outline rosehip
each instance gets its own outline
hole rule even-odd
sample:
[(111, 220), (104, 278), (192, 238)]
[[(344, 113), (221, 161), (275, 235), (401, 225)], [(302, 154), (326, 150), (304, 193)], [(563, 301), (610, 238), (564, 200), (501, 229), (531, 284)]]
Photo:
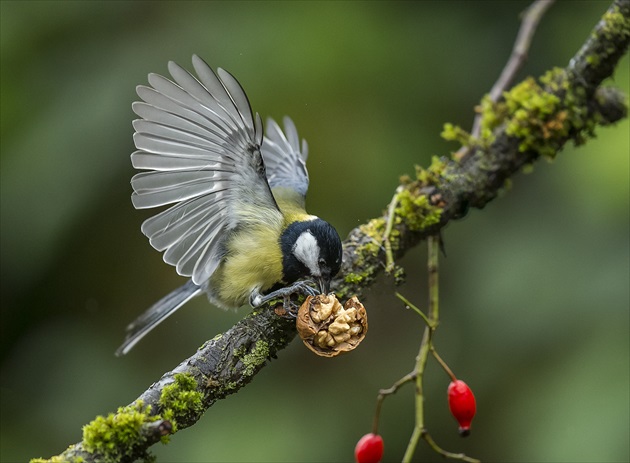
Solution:
[(465, 436), (469, 435), (471, 422), (476, 412), (476, 405), (475, 398), (471, 390), (465, 382), (460, 380), (455, 380), (448, 385), (448, 399), (450, 411), (459, 423), (459, 432), (461, 436)]
[(356, 463), (379, 463), (382, 457), (384, 449), (384, 445), (382, 437), (379, 435), (370, 433), (363, 436), (358, 442), (355, 448), (354, 454)]

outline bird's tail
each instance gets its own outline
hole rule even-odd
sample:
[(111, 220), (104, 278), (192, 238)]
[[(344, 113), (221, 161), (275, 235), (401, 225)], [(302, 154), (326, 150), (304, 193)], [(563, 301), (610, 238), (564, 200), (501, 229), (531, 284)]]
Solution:
[(161, 299), (148, 309), (134, 321), (127, 326), (127, 334), (124, 342), (116, 352), (117, 356), (124, 355), (130, 351), (132, 347), (154, 328), (189, 300), (202, 292), (202, 287), (190, 281)]

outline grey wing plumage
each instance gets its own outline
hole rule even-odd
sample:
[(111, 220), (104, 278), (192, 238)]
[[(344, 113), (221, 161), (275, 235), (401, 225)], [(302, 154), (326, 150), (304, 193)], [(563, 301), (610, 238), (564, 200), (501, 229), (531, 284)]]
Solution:
[[(260, 149), (263, 139), (261, 120), (258, 114), (254, 116), (244, 91), (233, 76), (219, 68), (216, 75), (204, 61), (195, 55), (192, 61), (198, 78), (171, 61), (168, 66), (173, 81), (155, 74), (148, 75), (152, 87), (140, 86), (136, 90), (143, 102), (133, 103), (133, 111), (142, 118), (134, 121), (136, 150), (131, 156), (133, 167), (149, 171), (136, 174), (131, 181), (133, 189), (132, 200), (135, 207), (139, 209), (171, 205), (168, 209), (146, 220), (141, 227), (154, 248), (164, 252), (164, 261), (175, 266), (179, 275), (190, 276), (197, 286), (205, 283), (220, 263), (224, 250), (222, 244), (229, 232), (244, 220), (255, 221), (259, 215), (264, 220), (265, 213), (280, 214), (265, 177)], [(252, 214), (250, 210), (258, 210), (260, 214)]]
[(271, 188), (284, 187), (292, 189), (304, 197), (308, 189), (309, 182), (308, 173), (305, 165), (308, 154), (308, 146), (305, 139), (300, 142), (297, 130), (292, 120), (288, 117), (284, 117), (283, 121), (285, 130), (283, 132), (279, 125), (271, 118), (267, 119), (265, 136), (261, 149), (262, 155), (266, 166), (268, 182)]

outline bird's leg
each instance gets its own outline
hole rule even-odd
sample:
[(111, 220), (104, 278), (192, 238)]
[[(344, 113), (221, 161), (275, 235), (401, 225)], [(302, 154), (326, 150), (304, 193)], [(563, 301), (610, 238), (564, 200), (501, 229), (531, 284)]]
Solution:
[(309, 286), (310, 281), (298, 281), (289, 286), (277, 290), (267, 294), (263, 294), (258, 290), (253, 291), (250, 296), (250, 305), (253, 307), (258, 307), (261, 305), (274, 299), (282, 297), (285, 303), (292, 294), (301, 293), (310, 296), (314, 296), (318, 294), (317, 290)]

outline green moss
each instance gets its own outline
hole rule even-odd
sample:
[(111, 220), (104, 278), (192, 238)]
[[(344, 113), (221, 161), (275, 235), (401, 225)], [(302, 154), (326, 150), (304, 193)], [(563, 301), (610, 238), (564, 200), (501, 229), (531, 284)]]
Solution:
[(242, 356), (241, 360), (245, 368), (243, 372), (244, 376), (253, 376), (260, 366), (264, 365), (269, 357), (269, 344), (263, 340), (258, 340), (252, 350), (248, 353)]
[(377, 264), (364, 264), (361, 266), (356, 266), (362, 271), (358, 272), (351, 272), (345, 275), (343, 284), (335, 290), (337, 298), (341, 300), (357, 293), (355, 288), (357, 285), (366, 286), (374, 279), (378, 269)]
[[(394, 224), (388, 236), (389, 245), (394, 252), (400, 248), (401, 231), (395, 227), (402, 224), (414, 231), (419, 231), (440, 221), (442, 211), (440, 207), (431, 205), (429, 200), (421, 190), (423, 186), (440, 183), (448, 161), (434, 156), (431, 166), (426, 169), (416, 167), (416, 173), (418, 180), (407, 179), (406, 188), (398, 192), (395, 199), (396, 205), (392, 219)], [(346, 274), (342, 283), (334, 289), (339, 298), (343, 298), (355, 293), (357, 285), (366, 286), (372, 282), (376, 274), (381, 268), (380, 254), (384, 252), (384, 237), (387, 226), (386, 218), (371, 219), (367, 224), (360, 225), (360, 231), (365, 237), (354, 250), (354, 270)], [(396, 281), (402, 281), (404, 277), (404, 272), (398, 270), (394, 276)]]
[(371, 239), (367, 240), (362, 244), (356, 248), (354, 252), (355, 256), (355, 266), (359, 267), (363, 267), (366, 261), (368, 261), (379, 254), (386, 226), (385, 220), (383, 218), (371, 219), (367, 224), (363, 224), (359, 226), (361, 233)]
[(365, 278), (364, 276), (356, 273), (349, 273), (345, 275), (344, 280), (346, 283), (351, 284), (360, 284)]
[(212, 396), (216, 398), (221, 398), (225, 397), (230, 394), (239, 389), (239, 381), (231, 381), (224, 384), (217, 382), (212, 386), (214, 389), (212, 392)]
[(593, 54), (586, 57), (586, 62), (592, 67), (597, 67), (599, 64), (601, 60), (599, 55), (595, 54)]
[(459, 142), (462, 146), (469, 146), (474, 143), (474, 139), (471, 134), (464, 130), (460, 127), (451, 123), (444, 123), (443, 130), (440, 135), (442, 138), (448, 141), (455, 141)]
[(63, 455), (54, 456), (49, 459), (39, 458), (30, 459), (30, 463), (84, 463), (84, 457), (79, 457), (71, 458), (69, 459)]
[(204, 410), (203, 401), (203, 394), (197, 390), (197, 383), (194, 377), (189, 374), (178, 373), (174, 377), (174, 381), (163, 388), (160, 396), (159, 403), (162, 410), (162, 414), (163, 418), (169, 420), (173, 427), (173, 432), (176, 431), (177, 424), (191, 419), (202, 414)]
[(621, 12), (620, 11), (618, 6), (615, 6), (612, 11), (608, 11), (603, 15), (604, 25), (599, 31), (606, 39), (611, 40), (619, 36), (626, 38), (630, 37), (630, 19)]
[(363, 256), (373, 256), (378, 254), (381, 248), (381, 246), (375, 242), (368, 242), (360, 248), (360, 251)]
[(448, 179), (446, 172), (448, 164), (448, 160), (443, 157), (433, 156), (431, 163), (426, 169), (416, 165), (416, 177), (420, 184), (419, 186), (439, 185), (444, 178)]
[[(558, 116), (564, 118), (563, 122), (568, 132), (571, 132), (574, 143), (577, 145), (584, 143), (588, 138), (595, 136), (595, 127), (599, 124), (603, 122), (601, 115), (597, 112), (593, 112), (589, 113), (589, 106), (585, 89), (578, 85), (570, 85), (569, 77), (564, 70), (556, 68), (551, 70), (541, 77), (541, 82), (545, 84), (545, 88), (549, 89), (562, 95), (562, 109), (557, 112)], [(565, 136), (564, 132), (558, 135)], [(556, 140), (552, 140), (552, 146)]]
[(407, 226), (413, 231), (420, 231), (439, 222), (442, 213), (442, 209), (436, 206), (431, 205), (428, 198), (424, 195), (420, 194), (415, 196), (408, 190), (402, 190), (398, 195), (398, 205), (396, 209), (396, 213)]
[[(361, 240), (361, 243), (354, 250), (354, 271), (346, 274), (342, 283), (337, 285), (335, 292), (339, 299), (343, 299), (356, 293), (356, 285), (366, 286), (370, 284), (378, 270), (379, 261), (378, 257), (383, 249), (383, 243), (386, 226), (386, 222), (384, 218), (377, 218), (369, 221), (368, 223), (360, 225), (360, 231), (367, 238)], [(399, 232), (392, 233), (395, 240), (399, 235)]]
[(542, 75), (538, 81), (530, 77), (503, 94), (503, 100), (493, 104), (488, 95), (484, 97), (479, 107), (481, 118), (480, 144), (485, 147), (494, 141), (496, 129), (505, 126), (505, 134), (519, 139), (519, 152), (534, 151), (552, 160), (570, 134), (576, 144), (582, 143), (589, 137), (594, 136), (594, 129), (599, 120), (598, 114), (589, 114), (586, 102), (586, 93), (583, 87), (572, 85), (566, 70), (555, 68)]
[(244, 345), (242, 345), (238, 347), (233, 351), (235, 357), (239, 358), (243, 357), (246, 353), (247, 351), (247, 347)]
[(111, 413), (106, 416), (98, 416), (91, 422), (83, 427), (83, 446), (86, 451), (103, 455), (104, 461), (110, 461), (115, 462), (124, 457), (130, 457), (134, 454), (135, 448), (145, 440), (141, 432), (144, 424), (160, 419), (160, 417), (150, 415), (150, 407), (144, 407), (141, 401), (125, 407), (120, 407), (115, 414)]
[[(530, 77), (503, 94), (500, 102), (493, 102), (489, 95), (484, 96), (476, 110), (480, 115), (480, 125), (479, 140), (475, 140), (471, 135), (453, 124), (446, 124), (441, 136), (448, 140), (455, 140), (466, 146), (476, 146), (484, 150), (496, 140), (496, 133), (504, 128), (506, 135), (519, 139), (519, 152), (533, 151), (549, 159), (553, 158), (569, 137), (578, 145), (593, 136), (596, 125), (608, 123), (597, 111), (592, 111), (583, 84), (564, 69), (554, 68), (537, 80)], [(595, 68), (601, 66), (603, 62), (619, 51), (612, 42), (620, 42), (630, 37), (630, 18), (620, 10), (618, 4), (605, 13), (599, 26), (593, 32), (593, 38), (603, 45), (584, 58), (588, 65)]]
[[(519, 151), (537, 151), (542, 155), (550, 158), (554, 157), (558, 148), (553, 141), (567, 136), (570, 127), (567, 121), (567, 111), (560, 107), (561, 99), (556, 95), (545, 91), (531, 76), (504, 94), (506, 108), (511, 117), (506, 125), (506, 134), (520, 139)], [(553, 91), (555, 86), (559, 86), (559, 82), (549, 80)]]
[(563, 68), (554, 67), (541, 76), (539, 80), (545, 87), (546, 91), (552, 91), (557, 93), (569, 91), (571, 87), (569, 82), (567, 78), (566, 72)]
[(477, 109), (480, 115), (480, 141), (482, 146), (486, 147), (495, 141), (494, 130), (502, 123), (505, 116), (505, 108), (501, 108), (492, 101), (489, 94), (486, 94), (482, 99)]
[(378, 241), (381, 239), (386, 227), (385, 219), (381, 218), (371, 219), (367, 224), (362, 224), (360, 227), (363, 234), (373, 239)]
[[(495, 130), (505, 124), (506, 134), (520, 139), (519, 150), (522, 152), (531, 150), (544, 151), (543, 155), (552, 156), (556, 150), (547, 151), (549, 139), (559, 135), (566, 135), (568, 129), (564, 124), (566, 113), (558, 113), (561, 101), (559, 97), (542, 88), (534, 78), (529, 77), (503, 94), (503, 100), (497, 103), (492, 102), (489, 95), (484, 96), (479, 106), (479, 111), (481, 116), (480, 127), (480, 144), (486, 147), (495, 141)], [(557, 90), (556, 87), (549, 90)]]
[(406, 278), (406, 273), (403, 267), (396, 265), (393, 272), (395, 285), (398, 286), (402, 285), (405, 282)]
[[(433, 157), (431, 165), (427, 169), (416, 166), (416, 180), (407, 177), (402, 180), (403, 186), (398, 190), (394, 199), (395, 206), (391, 220), (393, 225), (387, 237), (389, 247), (394, 253), (400, 249), (401, 229), (401, 224), (413, 231), (420, 231), (439, 222), (442, 214), (442, 208), (432, 204), (426, 194), (425, 187), (440, 184), (450, 174), (446, 174), (448, 162), (445, 158)], [(337, 286), (335, 290), (337, 295), (342, 298), (355, 292), (357, 285), (366, 286), (370, 284), (376, 274), (381, 268), (380, 254), (384, 252), (385, 246), (384, 241), (389, 219), (378, 218), (371, 220), (366, 224), (360, 226), (360, 231), (365, 237), (354, 250), (355, 257), (353, 270), (345, 275), (342, 284)], [(404, 271), (399, 267), (394, 267), (394, 277), (396, 282), (402, 282), (404, 278)]]

